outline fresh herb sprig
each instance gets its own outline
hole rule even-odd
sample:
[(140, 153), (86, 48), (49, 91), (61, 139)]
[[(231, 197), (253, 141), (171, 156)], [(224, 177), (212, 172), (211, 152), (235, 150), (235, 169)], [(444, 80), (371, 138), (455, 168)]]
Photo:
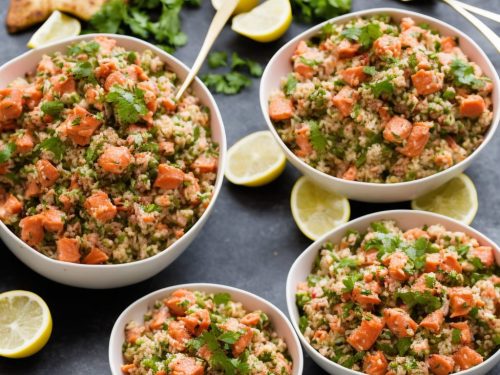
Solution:
[[(231, 95), (239, 93), (245, 88), (251, 85), (252, 81), (250, 76), (257, 77), (261, 77), (263, 69), (261, 65), (257, 62), (240, 56), (235, 52), (232, 53), (230, 65), (227, 53), (222, 51), (214, 51), (208, 57), (208, 66), (212, 69), (229, 66), (231, 70), (225, 73), (210, 73), (202, 76), (202, 79), (206, 85), (217, 93), (222, 93), (227, 95)], [(247, 70), (249, 74), (246, 73)]]
[[(187, 35), (182, 32), (181, 25), (180, 11), (185, 6), (200, 6), (201, 0), (110, 0), (104, 4), (101, 8), (90, 20), (85, 31), (90, 32), (117, 33), (124, 33), (131, 34), (144, 39), (150, 39), (155, 42), (158, 46), (169, 52), (173, 52), (178, 47), (182, 46), (187, 43)], [(154, 17), (155, 14), (160, 16)]]

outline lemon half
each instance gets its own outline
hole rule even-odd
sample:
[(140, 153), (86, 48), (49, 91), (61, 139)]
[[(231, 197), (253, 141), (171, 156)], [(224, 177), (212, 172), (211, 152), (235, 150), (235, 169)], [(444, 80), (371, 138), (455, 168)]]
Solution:
[[(233, 13), (234, 14), (238, 14), (243, 12), (247, 12), (249, 11), (259, 4), (259, 0), (239, 0), (238, 4), (235, 9)], [(224, 2), (224, 0), (212, 0), (211, 2), (213, 7), (217, 10), (219, 10), (221, 6)]]
[(232, 23), (232, 29), (236, 32), (251, 39), (261, 42), (269, 42), (277, 39), (285, 33), (291, 24), (292, 18), (292, 12), (289, 0), (268, 0), (254, 8), (249, 13), (242, 13), (234, 17)]
[(30, 356), (36, 353), (44, 347), (50, 337), (52, 330), (52, 320), (50, 312), (45, 302), (37, 295), (31, 292), (19, 290), (0, 293), (0, 356), (12, 358), (21, 358)]
[(293, 217), (297, 225), (303, 234), (312, 240), (316, 240), (329, 231), (347, 222), (350, 217), (350, 205), (348, 200), (344, 197), (335, 193), (325, 190), (303, 176), (297, 180), (292, 190), (291, 197), (291, 209)]
[(81, 28), (80, 22), (77, 19), (64, 14), (56, 10), (51, 15), (33, 35), (27, 45), (30, 48), (37, 48), (52, 42), (79, 35)]
[(272, 135), (269, 131), (260, 131), (251, 134), (241, 139), (230, 148), (228, 152), (228, 162), (225, 175), (228, 180), (235, 184), (255, 187), (269, 183), (277, 178), (283, 171), (286, 165), (286, 159), (284, 154), (277, 144)]
[(478, 210), (478, 203), (477, 192), (474, 184), (470, 178), (464, 174), (460, 174), (442, 186), (416, 199), (412, 200), (411, 205), (413, 209), (418, 210), (430, 211), (453, 218), (466, 224), (470, 224), (473, 220)]

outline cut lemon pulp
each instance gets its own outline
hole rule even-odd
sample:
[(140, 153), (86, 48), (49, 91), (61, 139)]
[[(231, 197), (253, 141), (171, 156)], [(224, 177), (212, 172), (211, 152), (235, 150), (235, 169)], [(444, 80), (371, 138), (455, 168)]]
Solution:
[(52, 320), (50, 312), (45, 302), (37, 295), (31, 292), (19, 290), (15, 290), (0, 294), (0, 356), (12, 358), (23, 358), (34, 354), (43, 348), (47, 342), (51, 334), (52, 328)]
[(344, 197), (335, 193), (327, 191), (316, 185), (304, 176), (297, 180), (292, 190), (291, 199), (291, 209), (293, 217), (297, 225), (303, 234), (314, 241), (331, 230), (347, 222), (350, 216), (350, 205), (348, 200)]
[(277, 144), (272, 135), (269, 131), (260, 131), (251, 134), (241, 139), (230, 148), (228, 152), (228, 162), (225, 174), (226, 178), (233, 183), (238, 185), (253, 186), (260, 186), (269, 183), (278, 177), (284, 170), (286, 163), (286, 159), (284, 154)]
[(52, 42), (79, 35), (81, 28), (80, 22), (76, 19), (60, 12), (56, 10), (51, 15), (37, 31), (33, 35), (27, 45), (30, 48), (37, 48)]
[(249, 38), (261, 42), (269, 42), (277, 39), (285, 33), (289, 27), (292, 20), (292, 12), (289, 0), (268, 0), (257, 6), (247, 13), (242, 13), (234, 17), (232, 23), (232, 29), (236, 32)]
[(466, 224), (470, 224), (473, 220), (478, 210), (478, 205), (477, 192), (474, 184), (471, 179), (464, 174), (461, 174), (435, 190), (428, 193), (416, 199), (412, 200), (411, 205), (413, 209), (419, 210), (430, 211), (450, 217), (460, 221)]

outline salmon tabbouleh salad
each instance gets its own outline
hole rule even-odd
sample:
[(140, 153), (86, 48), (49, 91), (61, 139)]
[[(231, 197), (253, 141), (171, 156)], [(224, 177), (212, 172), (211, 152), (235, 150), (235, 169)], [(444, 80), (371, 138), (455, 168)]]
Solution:
[(218, 145), (211, 140), (210, 114), (197, 97), (187, 93), (177, 103), (174, 99), (178, 80), (161, 59), (148, 50), (141, 53), (126, 50), (116, 45), (116, 40), (104, 36), (70, 45), (66, 51), (43, 56), (34, 73), (16, 79), (0, 92), (0, 218), (24, 241), (46, 256), (63, 261), (90, 264), (107, 263), (124, 263), (146, 258), (159, 253), (185, 234), (205, 211), (212, 196), (217, 173)]
[(300, 314), (299, 326), (306, 340), (322, 355), (343, 366), (372, 375), (423, 375), (428, 374), (443, 375), (468, 369), (481, 363), (496, 352), (500, 346), (500, 275), (493, 248), (479, 245), (477, 240), (461, 232), (452, 232), (438, 224), (402, 231), (394, 221), (373, 222), (365, 234), (349, 229), (339, 243), (326, 242), (322, 247), (307, 281), (298, 285), (296, 299)]
[(423, 23), (417, 24), (412, 18), (405, 18), (398, 24), (385, 14), (363, 18), (356, 18), (345, 24), (327, 23), (317, 36), (308, 41), (300, 41), (292, 57), (293, 72), (282, 79), (280, 89), (271, 95), (269, 102), (269, 115), (281, 139), (304, 162), (324, 173), (348, 180), (376, 183), (397, 183), (423, 178), (453, 166), (467, 157), (482, 143), (493, 119), (491, 94), (493, 87), (491, 80), (484, 75), (477, 64), (470, 62), (458, 46), (455, 38), (441, 35)]
[(261, 311), (246, 311), (241, 303), (232, 301), (230, 294), (226, 293), (213, 294), (183, 289), (178, 289), (166, 298), (155, 303), (153, 308), (144, 315), (144, 324), (133, 321), (126, 326), (125, 333), (126, 340), (123, 345), (124, 364), (121, 369), (125, 374), (136, 375), (198, 375), (209, 374), (242, 375), (246, 374), (265, 375), (270, 374), (283, 375), (292, 374), (292, 364), (285, 341), (274, 331), (267, 315)]

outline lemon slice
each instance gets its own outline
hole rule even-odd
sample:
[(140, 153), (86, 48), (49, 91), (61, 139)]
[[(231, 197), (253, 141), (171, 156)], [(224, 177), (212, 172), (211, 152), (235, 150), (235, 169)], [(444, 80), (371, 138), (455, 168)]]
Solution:
[(0, 356), (12, 358), (23, 358), (34, 354), (44, 347), (50, 337), (52, 329), (52, 320), (50, 312), (45, 302), (37, 295), (31, 292), (19, 290), (15, 290), (0, 294)]
[[(243, 12), (247, 12), (249, 11), (259, 4), (259, 0), (240, 0), (233, 13), (234, 14), (238, 14)], [(224, 0), (212, 0), (212, 5), (216, 10), (220, 10), (219, 9), (224, 2)]]
[(249, 38), (261, 42), (269, 42), (277, 39), (285, 33), (289, 27), (292, 20), (292, 12), (289, 0), (268, 0), (246, 13), (242, 13), (234, 17), (232, 23), (232, 29), (236, 32)]
[(316, 240), (329, 231), (348, 221), (350, 217), (350, 205), (348, 200), (344, 197), (335, 193), (327, 191), (316, 185), (304, 176), (297, 180), (292, 190), (291, 197), (291, 209), (293, 217), (297, 225), (303, 234), (312, 240)]
[(234, 184), (254, 187), (264, 185), (276, 179), (283, 171), (286, 165), (286, 159), (284, 154), (277, 144), (272, 135), (269, 131), (260, 131), (251, 134), (241, 139), (230, 148), (228, 152), (228, 164), (225, 173), (226, 178)]
[(450, 217), (460, 221), (466, 224), (470, 224), (473, 220), (478, 210), (478, 205), (477, 192), (474, 184), (470, 178), (464, 174), (461, 174), (440, 187), (416, 199), (412, 200), (411, 207), (416, 210), (421, 210), (430, 211)]
[(27, 45), (30, 48), (37, 48), (52, 42), (79, 35), (81, 28), (80, 22), (74, 18), (66, 15), (56, 10), (51, 15), (33, 35)]

